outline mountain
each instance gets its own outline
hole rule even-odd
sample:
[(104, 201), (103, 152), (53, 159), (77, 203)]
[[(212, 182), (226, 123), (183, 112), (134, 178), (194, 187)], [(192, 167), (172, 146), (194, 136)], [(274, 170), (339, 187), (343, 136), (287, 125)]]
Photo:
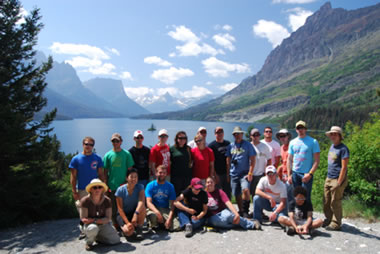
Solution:
[[(330, 3), (326, 3), (316, 12), (307, 19), (304, 25), (294, 32), (268, 55), (262, 68), (256, 75), (246, 78), (234, 89), (222, 96), (209, 102), (174, 113), (165, 113), (145, 116), (151, 118), (184, 119), (219, 121), (255, 121), (262, 120), (269, 121), (275, 119), (285, 121), (298, 112), (305, 112), (304, 116), (298, 113), (298, 117), (307, 116), (311, 119), (318, 119), (304, 109), (320, 107), (321, 121), (326, 120), (328, 116), (327, 112), (331, 106), (342, 109), (354, 109), (358, 112), (378, 109), (379, 101), (374, 90), (380, 85), (380, 4), (355, 10), (333, 9)], [(334, 117), (330, 115), (330, 120), (334, 123)]]
[(112, 110), (119, 113), (124, 115), (131, 116), (142, 114), (146, 114), (150, 112), (138, 104), (127, 96), (125, 93), (122, 82), (118, 80), (107, 78), (96, 78), (87, 81), (83, 83), (84, 87), (85, 87), (99, 97), (103, 99), (108, 103), (112, 105)]

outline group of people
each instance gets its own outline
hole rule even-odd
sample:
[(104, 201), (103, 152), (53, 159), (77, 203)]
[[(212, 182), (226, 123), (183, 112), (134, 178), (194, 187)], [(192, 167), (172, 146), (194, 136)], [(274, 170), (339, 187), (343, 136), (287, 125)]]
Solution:
[[(160, 229), (174, 231), (185, 230), (185, 237), (191, 237), (195, 230), (205, 225), (215, 228), (228, 229), (238, 227), (245, 229), (261, 229), (261, 223), (265, 220), (278, 223), (283, 226), (288, 234), (310, 234), (312, 229), (323, 226), (328, 230), (339, 230), (341, 226), (342, 214), (341, 202), (347, 181), (348, 148), (342, 143), (343, 135), (340, 127), (334, 126), (326, 134), (332, 142), (328, 158), (328, 173), (324, 188), (324, 206), (325, 220), (313, 219), (311, 197), (313, 178), (319, 164), (319, 145), (317, 140), (307, 135), (306, 122), (300, 121), (295, 125), (298, 136), (292, 140), (289, 130), (281, 129), (276, 135), (281, 145), (272, 138), (273, 132), (271, 127), (265, 127), (263, 140), (259, 129), (251, 129), (250, 134), (251, 142), (243, 139), (244, 132), (239, 126), (233, 129), (234, 142), (230, 142), (224, 139), (224, 131), (221, 126), (214, 129), (215, 140), (208, 145), (206, 141), (207, 129), (200, 126), (195, 137), (190, 142), (185, 131), (179, 131), (174, 138), (174, 146), (168, 147), (168, 131), (162, 128), (158, 134), (158, 143), (150, 149), (143, 145), (144, 136), (142, 130), (135, 130), (133, 138), (136, 144), (127, 151), (121, 147), (123, 140), (120, 134), (114, 133), (110, 138), (113, 148), (102, 157), (92, 152), (96, 141), (89, 136), (83, 139), (83, 152), (74, 156), (70, 164), (72, 191), (80, 217), (81, 237), (86, 238), (86, 249), (91, 250), (95, 241), (114, 245), (120, 241), (120, 234), (136, 240), (142, 240), (144, 223), (154, 230)], [(233, 194), (237, 204), (237, 210), (230, 200)], [(253, 210), (250, 214), (251, 199), (253, 203)], [(262, 210), (270, 211), (267, 217)]]

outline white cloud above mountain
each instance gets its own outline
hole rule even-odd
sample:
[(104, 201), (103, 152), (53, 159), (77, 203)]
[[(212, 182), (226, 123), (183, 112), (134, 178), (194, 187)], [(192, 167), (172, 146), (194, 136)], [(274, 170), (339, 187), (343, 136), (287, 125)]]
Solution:
[(182, 92), (182, 96), (185, 98), (197, 98), (212, 94), (212, 92), (208, 89), (204, 87), (198, 86), (192, 86), (192, 88), (193, 89)]
[(145, 57), (144, 59), (144, 63), (149, 64), (153, 64), (164, 67), (168, 67), (172, 65), (173, 64), (169, 62), (160, 58), (160, 57), (155, 56), (151, 56), (149, 57)]
[(82, 55), (87, 57), (91, 59), (110, 59), (109, 55), (107, 54), (101, 49), (97, 47), (86, 44), (78, 44), (66, 43), (54, 42), (50, 48), (51, 49), (53, 53), (59, 54), (76, 55)]
[(203, 60), (202, 63), (206, 73), (213, 77), (228, 77), (230, 72), (243, 73), (247, 73), (251, 71), (249, 65), (245, 63), (239, 64), (233, 64), (226, 62), (220, 60), (215, 57), (210, 57), (210, 58)]
[(305, 24), (307, 17), (308, 17), (313, 14), (313, 12), (297, 7), (299, 8), (294, 8), (287, 11), (288, 12), (290, 13), (288, 17), (289, 22), (288, 23), (289, 26), (293, 32), (297, 30), (297, 29)]
[(181, 68), (172, 67), (168, 69), (159, 69), (154, 71), (151, 76), (152, 78), (160, 81), (166, 84), (172, 84), (178, 80), (183, 78), (185, 77), (189, 77), (194, 75), (194, 73), (191, 69)]
[(219, 89), (224, 90), (222, 91), (227, 92), (238, 86), (238, 84), (236, 83), (229, 83), (219, 86)]
[(235, 50), (235, 46), (232, 44), (237, 40), (233, 36), (227, 33), (223, 34), (217, 34), (213, 36), (213, 40), (219, 45), (225, 48), (231, 50), (229, 51), (233, 51)]
[(284, 38), (286, 38), (290, 36), (290, 34), (286, 28), (281, 25), (276, 23), (273, 21), (269, 21), (262, 19), (257, 22), (257, 24), (253, 25), (253, 33), (259, 37), (264, 38), (265, 38), (271, 43), (273, 48), (274, 48), (280, 44)]

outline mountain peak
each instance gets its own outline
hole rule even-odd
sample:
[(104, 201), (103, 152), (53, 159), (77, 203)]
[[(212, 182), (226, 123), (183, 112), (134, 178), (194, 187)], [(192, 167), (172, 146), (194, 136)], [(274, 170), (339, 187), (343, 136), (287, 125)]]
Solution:
[(322, 12), (327, 12), (332, 9), (331, 3), (330, 2), (326, 2), (325, 4), (320, 7), (319, 11)]

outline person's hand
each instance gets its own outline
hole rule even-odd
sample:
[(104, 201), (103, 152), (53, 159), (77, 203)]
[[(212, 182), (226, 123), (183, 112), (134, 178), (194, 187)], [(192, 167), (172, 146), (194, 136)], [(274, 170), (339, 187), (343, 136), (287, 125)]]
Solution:
[(252, 182), (253, 176), (250, 174), (247, 175), (247, 180), (250, 182)]
[(273, 209), (276, 205), (276, 203), (274, 199), (273, 198), (272, 196), (269, 201), (270, 201), (271, 206)]
[(307, 226), (305, 225), (303, 225), (302, 228), (302, 234), (308, 234), (309, 231)]
[(237, 213), (237, 216), (236, 214), (233, 220), (233, 224), (237, 225), (237, 223), (238, 225), (240, 221), (240, 217)]
[(162, 223), (160, 224), (164, 223), (164, 219), (162, 215), (160, 214), (162, 213), (157, 212), (159, 213), (156, 213), (158, 223)]
[(78, 192), (73, 192), (73, 197), (76, 202), (77, 199), (78, 201), (80, 197)]
[(137, 226), (138, 217), (137, 214), (134, 214), (133, 219), (132, 217), (131, 223), (135, 226)]
[(288, 178), (288, 182), (291, 186), (292, 182), (292, 175), (289, 175)]
[(187, 212), (192, 215), (194, 215), (196, 212), (197, 211), (191, 208), (189, 208)]
[(172, 220), (169, 220), (169, 219), (165, 221), (165, 227), (166, 229), (170, 229), (170, 228), (172, 224)]
[(312, 176), (311, 174), (307, 173), (306, 173), (302, 179), (302, 182), (305, 183), (309, 182)]
[(197, 218), (199, 217), (194, 215), (190, 218), (195, 221), (200, 219)]
[(123, 226), (122, 229), (124, 234), (128, 236), (131, 236), (135, 230), (135, 229), (132, 223), (130, 222), (129, 222)]
[(276, 220), (277, 216), (278, 215), (274, 212), (272, 212), (269, 217), (269, 220), (272, 222)]
[(302, 230), (301, 227), (297, 226), (296, 229), (296, 233), (298, 234), (302, 234)]
[(90, 224), (94, 222), (96, 220), (92, 218), (83, 218), (82, 221), (84, 224)]

